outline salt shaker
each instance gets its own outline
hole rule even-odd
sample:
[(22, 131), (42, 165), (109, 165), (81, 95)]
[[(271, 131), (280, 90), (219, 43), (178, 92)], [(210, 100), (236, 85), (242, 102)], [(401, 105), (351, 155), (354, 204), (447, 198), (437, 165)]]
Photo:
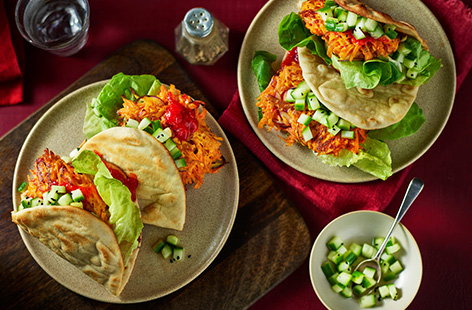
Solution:
[(182, 55), (189, 63), (203, 65), (213, 65), (228, 49), (228, 38), (229, 28), (212, 16), (210, 12), (203, 8), (193, 8), (187, 12), (182, 22), (175, 29), (176, 51)]

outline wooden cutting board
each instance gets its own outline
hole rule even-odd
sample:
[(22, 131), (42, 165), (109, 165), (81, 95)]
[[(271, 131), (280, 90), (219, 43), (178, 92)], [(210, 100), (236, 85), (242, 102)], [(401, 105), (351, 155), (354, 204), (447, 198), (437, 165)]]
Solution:
[[(307, 226), (298, 212), (283, 195), (266, 169), (240, 142), (230, 137), (230, 142), (237, 160), (240, 180), (240, 197), (238, 213), (230, 236), (225, 246), (214, 262), (199, 277), (183, 288), (162, 298), (138, 305), (144, 308), (189, 309), (237, 309), (246, 308), (294, 271), (307, 258), (311, 244), (311, 239)], [(124, 47), (91, 70), (9, 133), (0, 140), (0, 218), (1, 249), (0, 254), (0, 308), (70, 309), (119, 308), (127, 306), (102, 303), (76, 294), (63, 287), (42, 270), (29, 253), (22, 241), (16, 225), (11, 222), (10, 213), (12, 209), (12, 179), (17, 156), (28, 133), (44, 112), (65, 95), (83, 86), (96, 81), (107, 79), (119, 72), (130, 74), (154, 74), (165, 83), (173, 83), (184, 92), (195, 98), (207, 102), (206, 108), (218, 119), (219, 113), (205, 98), (201, 92), (168, 51), (152, 41), (136, 41)]]

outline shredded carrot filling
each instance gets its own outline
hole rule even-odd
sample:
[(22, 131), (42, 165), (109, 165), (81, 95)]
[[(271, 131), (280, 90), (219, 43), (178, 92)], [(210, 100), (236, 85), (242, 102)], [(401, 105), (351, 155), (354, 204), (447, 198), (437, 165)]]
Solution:
[(260, 128), (266, 126), (268, 130), (274, 129), (287, 133), (288, 137), (282, 138), (289, 146), (297, 142), (321, 155), (326, 154), (337, 156), (341, 150), (345, 149), (355, 153), (357, 153), (362, 149), (361, 144), (366, 140), (366, 131), (362, 129), (358, 128), (353, 129), (355, 134), (354, 139), (342, 138), (340, 134), (334, 135), (328, 132), (327, 127), (315, 121), (311, 122), (309, 126), (313, 135), (313, 139), (305, 142), (302, 133), (306, 126), (297, 121), (302, 113), (312, 116), (315, 111), (295, 111), (293, 104), (283, 101), (284, 93), (291, 88), (296, 87), (303, 79), (301, 69), (297, 61), (292, 61), (291, 63), (284, 66), (273, 76), (267, 88), (262, 92), (258, 98), (257, 106), (261, 108), (262, 112), (262, 117), (258, 124)]
[(337, 32), (327, 31), (324, 25), (324, 21), (316, 11), (324, 6), (324, 0), (308, 0), (303, 3), (299, 14), (302, 18), (307, 28), (314, 34), (321, 37), (327, 43), (327, 54), (330, 58), (334, 54), (342, 60), (369, 60), (381, 56), (385, 57), (391, 54), (397, 50), (400, 42), (400, 38), (391, 39), (385, 36), (375, 39), (366, 34), (366, 38), (358, 41), (352, 34), (351, 30), (344, 32)]
[(65, 162), (61, 157), (46, 149), (41, 157), (36, 160), (34, 166), (30, 171), (31, 176), (28, 176), (28, 186), (24, 195), (33, 198), (41, 198), (43, 194), (51, 189), (52, 185), (62, 185), (68, 188), (80, 188), (84, 194), (83, 207), (86, 210), (93, 213), (106, 222), (108, 222), (109, 216), (107, 212), (107, 207), (104, 201), (100, 197), (92, 180), (85, 175), (75, 172), (73, 167)]
[(225, 163), (225, 161), (221, 153), (220, 149), (222, 138), (214, 134), (210, 129), (206, 123), (205, 118), (207, 110), (199, 107), (205, 104), (202, 101), (194, 100), (186, 94), (182, 94), (173, 84), (168, 87), (161, 85), (160, 92), (157, 96), (149, 96), (137, 97), (136, 95), (134, 100), (123, 98), (123, 107), (117, 112), (121, 127), (124, 126), (129, 119), (133, 119), (139, 122), (146, 117), (153, 121), (160, 120), (162, 124), (167, 108), (174, 102), (178, 102), (188, 109), (194, 110), (196, 118), (198, 122), (198, 127), (188, 140), (181, 140), (175, 136), (172, 137), (186, 162), (186, 166), (179, 168), (179, 172), (184, 184), (194, 184), (194, 188), (199, 188), (203, 183), (205, 174), (218, 172)]

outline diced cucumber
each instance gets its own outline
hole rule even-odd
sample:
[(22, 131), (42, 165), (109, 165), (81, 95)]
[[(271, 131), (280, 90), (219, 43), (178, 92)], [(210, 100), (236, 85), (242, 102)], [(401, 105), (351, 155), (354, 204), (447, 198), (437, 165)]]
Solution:
[(313, 134), (310, 127), (308, 126), (302, 130), (302, 135), (305, 142), (306, 142), (312, 139), (313, 138)]
[(392, 272), (390, 269), (384, 273), (382, 277), (383, 281), (387, 282), (392, 280), (396, 278), (398, 275), (399, 274)]
[(345, 261), (342, 261), (337, 267), (338, 271), (341, 272), (351, 272), (352, 268), (351, 270), (350, 264)]
[(397, 243), (398, 244), (394, 244), (390, 246), (386, 247), (386, 252), (389, 254), (393, 254), (398, 252), (401, 248), (399, 244)]
[(63, 195), (58, 199), (58, 204), (62, 206), (65, 206), (70, 204), (73, 200), (70, 194), (68, 193), (67, 193)]
[(370, 245), (366, 243), (364, 243), (362, 249), (362, 256), (364, 256), (366, 258), (371, 258), (375, 255), (376, 249)]
[(328, 113), (326, 111), (319, 109), (317, 110), (316, 110), (312, 118), (316, 121), (323, 125), (328, 127), (327, 124)]
[(360, 40), (366, 38), (366, 36), (362, 30), (356, 26), (356, 27), (353, 32), (353, 36), (358, 40)]
[(342, 286), (336, 283), (337, 284), (335, 284), (331, 287), (334, 292), (339, 293), (344, 289)]
[(337, 265), (338, 264), (343, 260), (343, 255), (335, 251), (330, 251), (328, 254), (327, 258), (335, 264)]
[(81, 190), (80, 189), (76, 189), (71, 192), (71, 196), (74, 202), (78, 202), (84, 200), (85, 197), (84, 196)]
[(175, 162), (177, 168), (180, 168), (188, 166), (186, 164), (186, 162), (184, 158), (178, 158), (180, 159), (176, 159)]
[(54, 192), (59, 193), (57, 194), (62, 194), (66, 193), (66, 187), (64, 186), (53, 185), (52, 187), (51, 185), (51, 191)]
[(397, 50), (397, 52), (406, 56), (407, 55), (412, 51), (403, 44), (400, 44)]
[(147, 127), (152, 123), (150, 119), (146, 117), (142, 119), (138, 125), (137, 129), (143, 130)]
[(305, 98), (298, 98), (300, 99), (296, 99), (294, 105), (294, 109), (298, 111), (304, 111), (305, 109)]
[(349, 130), (351, 128), (351, 124), (350, 122), (345, 120), (341, 118), (340, 118), (337, 124), (337, 126), (341, 129), (345, 130)]
[(354, 131), (342, 130), (341, 133), (341, 137), (344, 138), (350, 139), (354, 139), (355, 134)]
[(304, 125), (308, 125), (312, 120), (312, 119), (309, 115), (302, 113), (298, 119), (297, 122), (302, 124)]
[(324, 25), (327, 31), (336, 31), (336, 26), (338, 25), (339, 21), (338, 19), (333, 17), (334, 18), (327, 18)]
[(406, 77), (408, 77), (410, 79), (415, 79), (417, 76), (419, 72), (414, 68), (410, 68), (412, 69), (408, 69), (406, 73)]
[(337, 250), (338, 253), (342, 255), (343, 255), (347, 252), (347, 248), (343, 245), (341, 245)]
[(174, 246), (173, 253), (173, 259), (175, 260), (179, 260), (183, 258), (184, 253), (184, 249), (181, 247), (176, 246), (175, 248)]
[(167, 141), (172, 135), (172, 130), (168, 127), (164, 129), (161, 128), (157, 128), (152, 135), (153, 136), (160, 142), (163, 143)]
[(376, 285), (374, 284), (378, 283), (372, 278), (365, 276), (364, 277), (362, 282), (362, 286), (366, 288), (367, 289), (371, 288), (372, 287)]
[(375, 306), (376, 304), (376, 298), (374, 294), (371, 294), (363, 296), (360, 299), (360, 306), (363, 308), (370, 308)]
[(387, 264), (391, 264), (395, 262), (396, 260), (396, 258), (392, 255), (387, 253), (383, 253), (380, 258), (381, 260), (381, 262), (386, 262)]
[(394, 284), (389, 284), (387, 285), (390, 295), (390, 296), (393, 300), (397, 300), (399, 296), (397, 289)]
[(161, 85), (160, 81), (156, 80), (155, 80), (152, 84), (150, 88), (147, 93), (148, 96), (155, 96), (155, 95), (159, 94), (161, 86)]
[(291, 88), (285, 92), (284, 97), (284, 101), (287, 102), (291, 103), (295, 102), (295, 98), (293, 97), (292, 93), (295, 89), (296, 88)]
[[(356, 243), (352, 243), (349, 249), (357, 256), (361, 256), (362, 246), (360, 246), (360, 245)], [(339, 122), (338, 125), (339, 127)]]
[(364, 22), (364, 26), (366, 31), (370, 32), (375, 30), (377, 28), (378, 24), (378, 22), (372, 19), (367, 18)]
[(17, 190), (18, 192), (22, 192), (25, 191), (28, 185), (28, 183), (27, 182), (23, 182), (18, 186)]
[(352, 296), (352, 291), (351, 287), (348, 286), (344, 288), (340, 293), (340, 295), (346, 298), (351, 298)]
[(344, 10), (343, 10), (337, 15), (337, 19), (338, 18), (340, 22), (346, 22), (347, 20), (348, 15), (348, 11)]
[(390, 264), (386, 262), (382, 261), (381, 264), (381, 268), (382, 274), (384, 274), (389, 271)]
[(334, 236), (328, 241), (326, 245), (327, 245), (328, 249), (335, 251), (344, 244), (343, 240), (336, 236)]
[(345, 287), (346, 286), (350, 283), (352, 279), (352, 275), (350, 273), (344, 272), (340, 272), (338, 276), (336, 280), (337, 280), (337, 282)]
[(349, 27), (348, 27), (347, 23), (341, 22), (343, 23), (339, 23), (335, 26), (334, 31), (337, 32), (343, 32), (347, 31)]
[(166, 242), (172, 245), (177, 246), (177, 245), (179, 241), (178, 237), (174, 235), (168, 235), (166, 239)]
[(356, 283), (357, 284), (361, 284), (365, 276), (362, 272), (355, 270), (352, 274), (352, 282)]
[(169, 152), (173, 150), (173, 149), (177, 147), (175, 143), (172, 139), (171, 140), (170, 138), (165, 141), (164, 145), (167, 149)]
[(402, 270), (403, 272), (403, 267), (398, 259), (397, 261), (396, 261), (392, 264), (391, 264), (389, 268), (393, 273), (397, 274), (401, 272)]
[(72, 202), (68, 205), (79, 208), (83, 208), (83, 203), (81, 202)]
[(384, 34), (382, 27), (379, 24), (374, 30), (369, 32), (370, 35), (375, 39), (377, 39), (383, 36)]
[(32, 198), (31, 205), (33, 207), (35, 207), (40, 205), (44, 205), (44, 203), (43, 199), (39, 198), (34, 198), (33, 200)]
[(341, 130), (338, 126), (334, 125), (332, 127), (328, 129), (328, 131), (331, 135), (336, 136)]
[(378, 288), (378, 292), (379, 292), (381, 298), (384, 299), (390, 297), (390, 292), (387, 285), (383, 285)]
[(373, 246), (378, 249), (381, 246), (385, 239), (382, 237), (376, 237), (372, 239), (372, 246)]
[(356, 285), (354, 286), (353, 287), (353, 292), (354, 294), (359, 296), (363, 294), (367, 289), (365, 288), (361, 285)]
[(392, 236), (388, 241), (386, 245), (387, 247), (397, 243), (396, 238)]
[(343, 256), (344, 261), (348, 263), (348, 264), (352, 266), (355, 261), (359, 257), (355, 254), (350, 250), (348, 250)]
[(299, 84), (292, 93), (292, 97), (295, 99), (305, 99), (305, 98), (310, 91), (310, 88), (308, 84), (304, 81), (303, 81), (299, 83)]
[(395, 39), (398, 35), (398, 33), (396, 31), (392, 30), (388, 30), (386, 31), (384, 30), (386, 36), (391, 39)]
[(46, 203), (53, 205), (57, 204), (59, 198), (59, 194), (57, 192), (49, 191), (47, 195)]
[(333, 17), (333, 11), (331, 7), (324, 7), (317, 10), (316, 11), (324, 21), (329, 18), (332, 17)]
[(26, 198), (22, 200), (21, 201), (20, 210), (26, 209), (32, 207), (32, 198), (26, 197), (28, 198)]
[(323, 272), (328, 279), (333, 275), (337, 272), (336, 271), (332, 263), (328, 261), (325, 261), (321, 266), (321, 268)]
[(171, 156), (174, 160), (177, 159), (182, 156), (182, 154), (180, 150), (176, 147), (169, 151), (169, 152)]
[(69, 155), (70, 158), (75, 158), (78, 154), (80, 150), (80, 148), (76, 148), (72, 150)]
[(166, 242), (162, 240), (158, 240), (153, 246), (152, 248), (155, 253), (160, 253), (166, 244)]
[(161, 251), (161, 253), (164, 259), (165, 259), (169, 258), (172, 254), (173, 251), (171, 246), (169, 244), (165, 244)]
[(349, 11), (347, 15), (347, 17), (346, 22), (349, 27), (353, 27), (356, 26), (358, 17), (358, 15), (350, 11)]
[(321, 106), (319, 101), (316, 96), (312, 93), (309, 93), (306, 98), (306, 102), (308, 109), (313, 111), (320, 108)]
[(338, 284), (337, 283), (337, 278), (339, 275), (339, 273), (336, 273), (334, 274), (328, 278), (328, 282), (332, 285)]
[(338, 122), (339, 118), (335, 113), (331, 112), (328, 117), (327, 120), (327, 127), (331, 127), (330, 128), (336, 124)]
[(409, 58), (404, 58), (403, 63), (404, 66), (409, 69), (413, 68), (416, 64), (415, 60), (407, 59)]
[[(139, 124), (139, 122), (133, 119), (128, 119), (127, 124), (126, 122), (126, 127), (134, 128), (138, 128)], [(71, 157), (73, 157), (72, 155)]]
[(364, 268), (363, 272), (366, 277), (370, 278), (374, 278), (376, 271), (376, 269), (368, 266)]

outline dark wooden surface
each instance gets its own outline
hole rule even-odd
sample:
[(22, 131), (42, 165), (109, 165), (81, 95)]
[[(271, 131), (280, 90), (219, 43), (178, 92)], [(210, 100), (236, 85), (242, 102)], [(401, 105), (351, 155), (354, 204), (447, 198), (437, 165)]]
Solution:
[[(87, 309), (132, 308), (201, 309), (241, 309), (246, 308), (295, 270), (308, 256), (311, 243), (311, 238), (305, 223), (298, 212), (283, 195), (274, 182), (271, 175), (262, 165), (241, 143), (230, 137), (230, 141), (237, 160), (240, 179), (240, 194), (239, 209), (233, 229), (227, 242), (222, 251), (205, 272), (185, 287), (163, 298), (135, 305), (120, 305), (108, 304), (89, 299), (76, 294), (63, 287), (45, 273), (36, 263), (21, 240), (17, 227), (11, 222), (10, 213), (12, 208), (11, 189), (14, 168), (19, 151), (30, 129), (47, 109), (61, 98), (72, 91), (90, 83), (109, 78), (120, 71), (129, 74), (155, 74), (163, 83), (173, 83), (184, 92), (196, 98), (206, 101), (204, 96), (178, 64), (172, 55), (152, 41), (137, 41), (126, 46), (99, 64), (5, 136), (0, 141), (0, 234), (1, 238), (0, 257), (0, 309)], [(219, 112), (208, 103), (206, 108), (217, 118)]]

